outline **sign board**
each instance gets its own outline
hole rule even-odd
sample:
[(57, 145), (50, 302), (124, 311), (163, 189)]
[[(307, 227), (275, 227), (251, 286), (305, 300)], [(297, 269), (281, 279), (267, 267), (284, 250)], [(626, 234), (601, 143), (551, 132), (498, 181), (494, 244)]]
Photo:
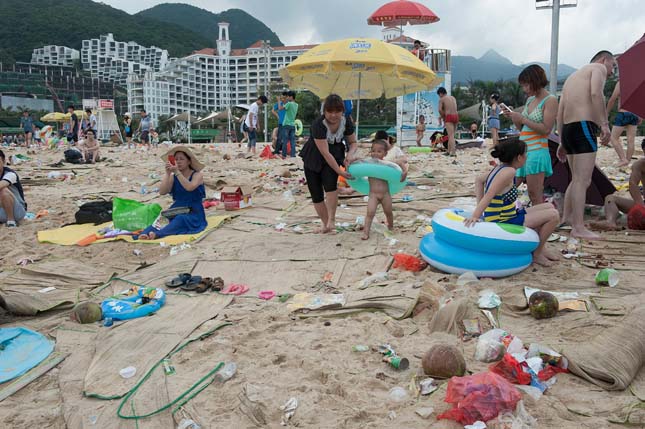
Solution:
[(98, 100), (98, 107), (102, 109), (113, 109), (114, 107), (114, 100), (108, 99), (102, 99)]
[(416, 93), (412, 93), (397, 97), (397, 138), (401, 147), (416, 145), (416, 127), (420, 114), (425, 117), (426, 131), (422, 141), (422, 145), (428, 145), (428, 140), (434, 131), (442, 131), (444, 128), (439, 126), (439, 114), (438, 110), (439, 98), (435, 90), (440, 86), (446, 88), (450, 91), (451, 85), (451, 77), (450, 73), (437, 73), (437, 77), (440, 79), (436, 86), (430, 90)]
[(83, 99), (82, 101), (83, 109), (88, 109), (86, 108), (93, 109), (97, 108), (97, 100), (93, 99)]

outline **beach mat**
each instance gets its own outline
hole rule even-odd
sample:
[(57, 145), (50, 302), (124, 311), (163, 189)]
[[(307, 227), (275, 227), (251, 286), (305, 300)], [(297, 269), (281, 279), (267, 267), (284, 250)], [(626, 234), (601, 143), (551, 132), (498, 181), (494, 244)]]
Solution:
[[(167, 296), (166, 304), (152, 316), (134, 319), (118, 324), (108, 329), (99, 330), (96, 337), (95, 352), (84, 379), (84, 395), (105, 398), (124, 396), (142, 378), (151, 367), (172, 350), (185, 338), (198, 327), (208, 320), (213, 318), (232, 301), (232, 296), (209, 294), (191, 295), (181, 292), (170, 292)], [(174, 257), (167, 258), (159, 263), (113, 280), (108, 287), (99, 292), (101, 297), (111, 296), (131, 286), (131, 282), (152, 287), (160, 287), (166, 279), (171, 278), (181, 272), (191, 272), (198, 259), (195, 252), (185, 251)], [(135, 366), (137, 375), (128, 379), (123, 379), (118, 372), (127, 366)]]
[(375, 286), (364, 290), (352, 290), (344, 293), (345, 299), (345, 304), (332, 308), (325, 307), (318, 309), (309, 309), (305, 308), (292, 312), (300, 318), (319, 317), (341, 317), (350, 316), (366, 312), (381, 312), (386, 314), (396, 320), (401, 320), (409, 317), (418, 301), (420, 290), (419, 288), (415, 288), (413, 284), (403, 284), (397, 283), (384, 287)]
[(107, 282), (115, 272), (115, 268), (103, 265), (94, 266), (78, 260), (63, 259), (56, 261), (49, 261), (26, 266), (21, 268), (16, 272), (0, 280), (0, 294), (3, 298), (2, 307), (13, 314), (23, 316), (34, 316), (42, 312), (61, 308), (70, 307), (82, 299), (82, 293), (87, 292)]
[(569, 371), (606, 390), (624, 390), (628, 388), (641, 369), (645, 355), (645, 305), (636, 308), (614, 327), (604, 329), (593, 339), (580, 343), (571, 344), (563, 348), (562, 353), (569, 361)]
[[(99, 225), (87, 224), (70, 225), (60, 228), (50, 230), (38, 231), (38, 241), (41, 243), (47, 243), (70, 246), (75, 245), (84, 238), (97, 233), (102, 229), (108, 227), (112, 224), (110, 222)], [(219, 216), (214, 215), (207, 217), (208, 224), (205, 230), (196, 234), (177, 235), (169, 236), (154, 240), (135, 240), (130, 236), (126, 235), (97, 240), (92, 243), (101, 243), (119, 240), (123, 240), (129, 242), (135, 242), (143, 244), (156, 244), (163, 242), (169, 245), (175, 245), (185, 242), (194, 241), (201, 238), (218, 227), (230, 217), (225, 215)]]

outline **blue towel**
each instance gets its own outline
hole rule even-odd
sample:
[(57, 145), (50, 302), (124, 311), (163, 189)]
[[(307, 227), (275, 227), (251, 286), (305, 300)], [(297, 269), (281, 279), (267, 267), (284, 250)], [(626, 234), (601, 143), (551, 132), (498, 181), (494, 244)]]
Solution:
[(54, 348), (54, 342), (48, 339), (41, 334), (22, 327), (13, 327), (9, 328), (0, 328), (0, 383), (13, 379), (25, 373), (36, 366), (51, 354)]

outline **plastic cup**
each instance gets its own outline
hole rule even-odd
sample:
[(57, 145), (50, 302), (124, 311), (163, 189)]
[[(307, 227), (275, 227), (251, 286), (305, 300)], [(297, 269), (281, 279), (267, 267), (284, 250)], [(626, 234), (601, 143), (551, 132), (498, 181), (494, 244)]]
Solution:
[(613, 269), (609, 268), (604, 268), (597, 273), (595, 280), (597, 285), (615, 287), (619, 282), (619, 275), (617, 271)]

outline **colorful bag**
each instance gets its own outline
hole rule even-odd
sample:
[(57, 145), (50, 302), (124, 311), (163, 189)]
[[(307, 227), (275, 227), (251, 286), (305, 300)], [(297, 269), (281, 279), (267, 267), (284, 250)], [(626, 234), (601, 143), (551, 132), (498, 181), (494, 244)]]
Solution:
[(148, 227), (154, 223), (160, 215), (162, 209), (160, 205), (155, 203), (151, 204), (145, 204), (137, 201), (115, 197), (113, 201), (112, 217), (114, 228), (130, 231), (136, 231), (144, 229)]

